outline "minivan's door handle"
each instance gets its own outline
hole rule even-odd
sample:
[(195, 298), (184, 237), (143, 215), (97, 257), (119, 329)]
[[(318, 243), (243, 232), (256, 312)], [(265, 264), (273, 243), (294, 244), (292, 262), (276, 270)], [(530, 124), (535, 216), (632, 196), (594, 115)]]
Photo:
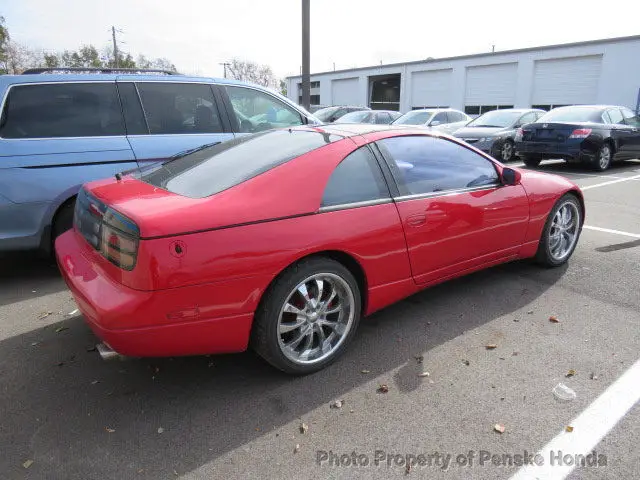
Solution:
[(410, 227), (417, 227), (425, 224), (426, 222), (426, 215), (424, 214), (416, 214), (408, 217), (407, 216), (406, 225)]

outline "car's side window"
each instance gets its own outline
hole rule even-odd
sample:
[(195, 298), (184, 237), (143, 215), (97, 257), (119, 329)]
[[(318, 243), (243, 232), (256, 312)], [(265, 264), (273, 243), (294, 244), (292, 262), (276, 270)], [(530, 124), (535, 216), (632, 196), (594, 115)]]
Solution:
[(125, 135), (125, 128), (115, 82), (98, 82), (94, 83), (78, 83), (23, 85), (16, 85), (11, 88), (6, 99), (0, 127), (0, 137), (11, 139), (35, 138), (86, 137)]
[(384, 199), (391, 197), (379, 166), (376, 160), (368, 146), (364, 146), (353, 152), (343, 159), (331, 175), (324, 192), (321, 206), (326, 207), (350, 204), (360, 202)]
[(134, 82), (124, 82), (122, 83), (118, 83), (118, 90), (120, 97), (125, 121), (126, 131), (128, 135), (133, 135), (148, 134), (149, 132), (145, 119), (136, 88)]
[(386, 124), (390, 123), (391, 119), (390, 115), (386, 112), (376, 113), (375, 123), (378, 124)]
[(432, 124), (435, 122), (439, 122), (439, 124), (444, 124), (449, 123), (447, 117), (447, 113), (445, 112), (440, 112), (436, 114), (431, 122)]
[(529, 123), (533, 123), (538, 118), (536, 114), (536, 113), (531, 112), (522, 116), (520, 120), (518, 122), (519, 125), (525, 125)]
[(240, 132), (246, 133), (267, 130), (273, 128), (294, 126), (304, 124), (301, 115), (293, 108), (278, 100), (274, 97), (265, 93), (254, 89), (236, 86), (225, 86), (226, 90), (234, 110), (239, 128)]
[(449, 121), (452, 123), (460, 122), (465, 120), (465, 118), (463, 114), (459, 112), (451, 111), (449, 112), (448, 113)]
[(625, 123), (634, 127), (640, 127), (640, 116), (636, 115), (630, 110), (626, 108), (622, 108), (622, 114), (624, 118)]
[(137, 84), (149, 128), (151, 134), (179, 134), (218, 133), (222, 132), (222, 125), (211, 87), (211, 85), (192, 83), (141, 82)]
[(624, 122), (622, 114), (619, 109), (615, 108), (616, 109), (612, 109), (608, 110), (608, 113), (611, 120), (611, 123), (616, 124), (622, 124), (626, 123)]
[(480, 155), (450, 140), (427, 136), (401, 136), (382, 140), (377, 143), (390, 164), (393, 175), (398, 185), (401, 195), (414, 195), (494, 185), (499, 184), (499, 178), (495, 167), (492, 162)]

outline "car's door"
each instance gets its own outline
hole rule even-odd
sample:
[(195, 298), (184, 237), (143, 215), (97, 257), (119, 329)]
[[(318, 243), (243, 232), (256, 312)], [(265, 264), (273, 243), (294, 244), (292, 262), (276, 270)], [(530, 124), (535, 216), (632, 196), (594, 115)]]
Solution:
[(640, 159), (640, 116), (636, 115), (629, 109), (623, 107), (621, 110), (625, 124), (632, 128), (628, 139), (628, 148), (631, 158)]
[(127, 137), (139, 163), (152, 162), (163, 160), (181, 152), (207, 144), (226, 141), (234, 138), (228, 118), (221, 107), (220, 102), (216, 97), (215, 86), (207, 83), (185, 83), (161, 81), (132, 81), (130, 76), (118, 78), (118, 85), (127, 127)]
[(394, 198), (404, 227), (413, 275), (418, 284), (430, 283), (469, 269), (515, 257), (525, 237), (529, 214), (529, 203), (522, 185), (508, 186), (502, 184), (496, 166), (485, 157), (451, 140), (428, 136), (403, 136), (381, 140), (376, 143), (388, 163), (400, 194)]
[(616, 147), (615, 156), (616, 160), (625, 160), (635, 158), (637, 154), (635, 141), (638, 135), (637, 128), (626, 123), (621, 110), (616, 107), (607, 110), (603, 117), (605, 121), (609, 118), (610, 122), (611, 136), (613, 139)]
[(0, 195), (8, 200), (5, 205), (0, 205), (0, 239), (10, 243), (15, 239), (16, 247), (38, 247), (42, 233), (61, 204), (76, 194), (80, 185), (86, 182), (111, 176), (116, 173), (136, 166), (134, 156), (127, 140), (115, 82), (111, 80), (86, 82), (48, 82), (12, 85), (5, 96), (0, 124)]
[[(230, 119), (233, 131), (242, 134), (252, 133), (267, 130), (273, 128), (289, 127), (305, 124), (304, 117), (292, 107), (281, 101), (275, 96), (261, 90), (239, 85), (221, 85), (221, 91)], [(331, 121), (336, 119), (334, 114)]]

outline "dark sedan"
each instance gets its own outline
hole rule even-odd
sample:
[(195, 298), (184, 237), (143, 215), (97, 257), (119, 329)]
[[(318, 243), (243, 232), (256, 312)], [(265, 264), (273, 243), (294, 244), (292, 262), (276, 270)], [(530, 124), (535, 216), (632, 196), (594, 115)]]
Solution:
[(516, 149), (525, 164), (530, 167), (535, 167), (544, 159), (563, 159), (571, 163), (581, 163), (591, 167), (598, 171), (603, 171), (610, 167), (611, 162), (640, 158), (640, 118), (627, 108), (616, 106), (595, 106), (574, 106), (557, 108), (544, 115), (535, 123), (526, 125), (518, 131), (516, 138)]
[(454, 136), (462, 139), (466, 142), (504, 162), (511, 161), (515, 155), (515, 137), (518, 129), (526, 124), (534, 122), (546, 112), (542, 110), (530, 109), (502, 109), (490, 111), (473, 120), (464, 127), (455, 132)]

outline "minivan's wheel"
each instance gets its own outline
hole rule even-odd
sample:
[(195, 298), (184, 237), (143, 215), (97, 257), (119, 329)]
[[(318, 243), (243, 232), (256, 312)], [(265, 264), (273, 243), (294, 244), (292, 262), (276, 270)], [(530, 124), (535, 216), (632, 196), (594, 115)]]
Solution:
[(566, 194), (558, 200), (548, 216), (539, 244), (538, 250), (536, 256), (536, 260), (539, 264), (550, 267), (556, 267), (566, 263), (575, 249), (581, 232), (582, 224), (582, 209), (579, 201), (574, 194)]
[(504, 141), (500, 150), (500, 160), (503, 162), (509, 162), (513, 159), (515, 151), (515, 147), (513, 141), (509, 139)]
[(361, 296), (357, 282), (347, 268), (332, 259), (318, 257), (300, 261), (285, 271), (267, 291), (254, 320), (251, 342), (257, 353), (274, 366), (289, 374), (307, 374), (320, 370), (338, 358), (344, 351), (356, 332), (361, 312)]
[(53, 243), (57, 237), (71, 228), (73, 224), (73, 219), (75, 204), (75, 197), (68, 201), (60, 207), (53, 220), (51, 238)]
[(606, 143), (601, 146), (596, 155), (596, 161), (594, 166), (597, 171), (604, 171), (608, 169), (611, 163), (612, 153), (611, 146)]
[(541, 158), (536, 156), (535, 156), (523, 154), (520, 155), (524, 163), (527, 167), (535, 168), (536, 167), (540, 164), (541, 160)]

